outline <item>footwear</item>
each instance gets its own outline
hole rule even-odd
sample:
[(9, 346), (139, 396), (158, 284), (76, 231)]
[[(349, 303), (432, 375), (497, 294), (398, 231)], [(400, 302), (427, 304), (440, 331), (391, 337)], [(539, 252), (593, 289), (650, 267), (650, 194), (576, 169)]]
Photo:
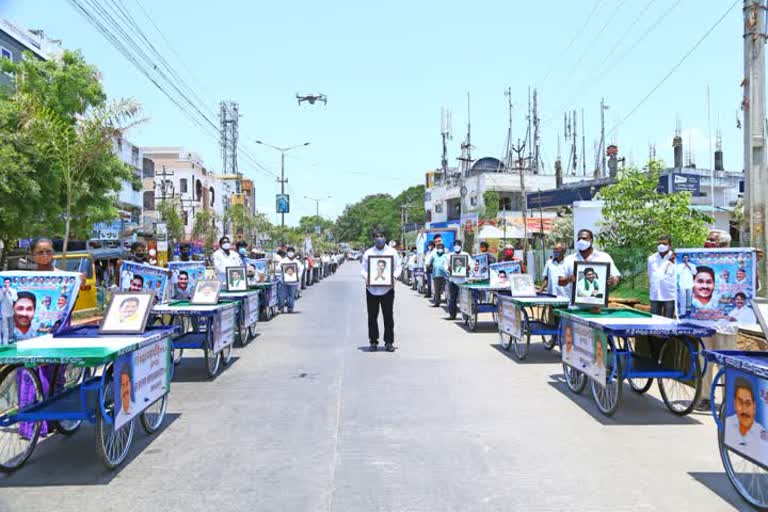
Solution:
[(372, 352), (376, 352), (377, 350), (378, 344), (376, 343), (370, 343), (369, 347), (369, 351)]
[(709, 412), (711, 411), (710, 404), (710, 400), (708, 399), (701, 399), (694, 409), (697, 411), (705, 412)]
[(389, 344), (385, 344), (385, 350), (388, 352), (394, 352), (395, 350), (394, 344), (390, 343)]

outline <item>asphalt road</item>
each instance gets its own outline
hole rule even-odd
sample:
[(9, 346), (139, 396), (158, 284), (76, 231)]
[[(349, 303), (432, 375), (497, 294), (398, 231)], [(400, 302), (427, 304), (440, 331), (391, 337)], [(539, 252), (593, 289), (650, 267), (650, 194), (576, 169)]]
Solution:
[(743, 505), (724, 474), (717, 451), (716, 431), (712, 418), (699, 412), (683, 419), (670, 414), (654, 392), (640, 398), (626, 388), (622, 405), (614, 418), (601, 417), (588, 393), (574, 397), (564, 384), (557, 351), (547, 352), (536, 342), (527, 361), (519, 362), (498, 347), (498, 335), (490, 322), (481, 323), (473, 334), (400, 284), (396, 293), (396, 353), (367, 353), (364, 290), (357, 263), (347, 263), (333, 276), (308, 289), (293, 313), (259, 324), (259, 337), (247, 347), (236, 350), (234, 364), (211, 382), (206, 379), (201, 354), (187, 354), (173, 382), (165, 429), (150, 438), (138, 426), (129, 461), (117, 471), (107, 471), (96, 456), (94, 429), (86, 426), (71, 438), (53, 437), (41, 443), (26, 466), (11, 476), (0, 475), (0, 511), (47, 511), (395, 511), (712, 511), (741, 509)]

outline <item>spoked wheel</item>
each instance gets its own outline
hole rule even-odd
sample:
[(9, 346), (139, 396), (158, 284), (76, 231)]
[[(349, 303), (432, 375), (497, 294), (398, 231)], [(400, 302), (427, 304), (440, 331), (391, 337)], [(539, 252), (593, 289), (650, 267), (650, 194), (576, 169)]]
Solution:
[[(104, 376), (101, 394), (101, 404), (97, 420), (97, 451), (107, 468), (114, 469), (124, 462), (128, 454), (131, 445), (134, 432), (134, 423), (133, 418), (118, 429), (114, 428), (115, 411), (113, 373), (114, 367), (110, 366)], [(105, 411), (109, 418), (104, 417)]]
[(205, 355), (206, 367), (208, 375), (211, 378), (215, 377), (218, 372), (221, 361), (221, 352), (215, 354), (212, 347), (205, 348)]
[(566, 382), (569, 388), (573, 393), (578, 394), (582, 393), (586, 385), (587, 381), (586, 375), (570, 366), (563, 363), (563, 370)]
[(615, 366), (612, 371), (608, 374), (608, 379), (604, 386), (598, 383), (594, 379), (590, 381), (593, 397), (601, 413), (607, 416), (612, 416), (617, 410), (621, 400), (622, 390), (623, 386), (622, 379), (621, 359), (615, 357)]
[(530, 349), (530, 333), (526, 331), (519, 337), (510, 336), (513, 342), (516, 356), (520, 360), (524, 360), (528, 356)]
[[(510, 351), (513, 342), (512, 340), (512, 336), (507, 334), (503, 332), (499, 332), (500, 344), (506, 351)], [(505, 342), (505, 338), (506, 336), (506, 340)]]
[(469, 317), (466, 313), (462, 312), (461, 315), (463, 324), (466, 326), (468, 325)]
[(651, 387), (653, 383), (653, 378), (649, 378), (645, 379), (641, 378), (635, 378), (633, 379), (629, 379), (629, 383), (632, 391), (638, 394), (643, 394), (647, 392)]
[(542, 341), (543, 345), (546, 350), (551, 351), (556, 346), (557, 340), (556, 336), (546, 336), (542, 335)]
[(250, 338), (249, 337), (249, 331), (248, 326), (243, 323), (239, 327), (239, 331), (238, 333), (240, 341), (240, 346), (244, 346), (248, 344)]
[(256, 322), (249, 327), (248, 331), (249, 340), (254, 340), (252, 339), (256, 337), (257, 331), (257, 329)]
[(228, 366), (231, 362), (233, 351), (233, 344), (230, 344), (222, 348), (221, 353), (221, 357), (223, 366)]
[(692, 412), (699, 400), (701, 394), (702, 380), (701, 368), (698, 356), (692, 358), (690, 345), (680, 338), (670, 338), (662, 347), (659, 357), (659, 363), (666, 367), (678, 369), (692, 374), (690, 379), (657, 378), (661, 395), (667, 407), (674, 413), (678, 415), (686, 415)]
[[(56, 365), (53, 380), (54, 385), (50, 386), (49, 392), (49, 396), (53, 396), (58, 393), (79, 386), (89, 374), (86, 368), (76, 366), (69, 364), (64, 364), (60, 365)], [(51, 427), (60, 433), (67, 435), (71, 435), (76, 432), (82, 423), (82, 420), (62, 420), (50, 422)]]
[[(36, 369), (32, 369), (18, 366), (7, 366), (0, 371), (0, 418), (8, 420), (22, 408), (43, 400), (42, 386), (37, 375)], [(38, 422), (16, 422), (6, 426), (4, 422), (0, 427), (0, 470), (10, 472), (20, 468), (30, 456), (34, 449), (38, 439), (42, 423)]]
[(268, 321), (272, 319), (273, 315), (274, 312), (272, 307), (270, 306), (269, 306), (265, 308), (265, 320)]
[[(742, 497), (753, 507), (759, 510), (768, 511), (768, 470), (747, 459), (727, 446), (724, 440), (724, 429), (718, 429), (718, 442), (721, 459), (726, 473), (730, 481)], [(725, 421), (724, 404), (721, 404), (719, 414), (721, 424)]]
[(168, 394), (166, 393), (143, 411), (141, 415), (141, 422), (144, 429), (148, 434), (154, 434), (161, 426), (166, 413)]
[(475, 332), (477, 325), (477, 320), (478, 316), (477, 307), (473, 302), (470, 306), (470, 312), (468, 316), (468, 327), (470, 331)]

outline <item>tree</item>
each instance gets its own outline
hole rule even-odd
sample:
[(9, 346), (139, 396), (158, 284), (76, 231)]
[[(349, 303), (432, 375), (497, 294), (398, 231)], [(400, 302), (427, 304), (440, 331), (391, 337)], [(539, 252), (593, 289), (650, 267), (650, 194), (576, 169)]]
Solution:
[(486, 220), (495, 220), (498, 216), (500, 201), (500, 196), (498, 192), (493, 190), (488, 190), (483, 193), (484, 206), (481, 217)]
[(407, 206), (407, 215), (408, 223), (412, 223), (423, 224), (426, 220), (426, 212), (424, 208), (425, 185), (416, 185), (408, 188), (393, 199), (396, 206)]
[(177, 242), (184, 239), (185, 235), (184, 230), (184, 222), (179, 212), (182, 211), (180, 200), (176, 199), (165, 199), (158, 202), (156, 208), (160, 215), (161, 221), (165, 223), (172, 242)]
[(202, 240), (204, 249), (211, 252), (217, 240), (218, 232), (216, 224), (218, 217), (214, 211), (210, 209), (202, 209), (195, 213), (193, 228), (193, 236), (195, 239)]
[(299, 229), (304, 233), (315, 233), (315, 226), (319, 227), (321, 233), (333, 229), (334, 225), (334, 222), (323, 218), (320, 216), (305, 216), (300, 218), (299, 223)]
[(248, 243), (252, 243), (255, 236), (256, 220), (253, 214), (242, 204), (236, 204), (231, 206), (230, 207), (226, 214), (227, 219), (231, 222), (233, 233), (240, 237)]
[(383, 229), (388, 237), (392, 239), (397, 237), (400, 232), (400, 205), (396, 204), (393, 198), (387, 194), (377, 194), (367, 196), (360, 201), (346, 207), (336, 222), (336, 239), (349, 242), (356, 242), (365, 246), (370, 242), (372, 230), (379, 228)]
[(567, 247), (571, 247), (574, 239), (574, 228), (573, 213), (567, 213), (554, 219), (551, 230), (546, 236), (546, 241), (548, 245), (552, 246), (558, 243), (562, 243)]

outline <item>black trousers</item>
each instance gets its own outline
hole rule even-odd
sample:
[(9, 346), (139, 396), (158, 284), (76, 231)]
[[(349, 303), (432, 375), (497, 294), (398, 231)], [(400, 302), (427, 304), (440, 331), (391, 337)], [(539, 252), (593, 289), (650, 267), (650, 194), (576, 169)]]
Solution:
[(650, 301), (651, 311), (652, 314), (658, 315), (670, 318), (674, 318), (675, 313), (674, 308), (675, 301), (674, 300), (670, 301)]
[(368, 335), (370, 344), (378, 343), (379, 337), (378, 316), (380, 307), (384, 321), (384, 342), (389, 345), (394, 343), (394, 327), (393, 310), (395, 293), (393, 289), (381, 296), (374, 295), (366, 290), (367, 309), (368, 317)]

